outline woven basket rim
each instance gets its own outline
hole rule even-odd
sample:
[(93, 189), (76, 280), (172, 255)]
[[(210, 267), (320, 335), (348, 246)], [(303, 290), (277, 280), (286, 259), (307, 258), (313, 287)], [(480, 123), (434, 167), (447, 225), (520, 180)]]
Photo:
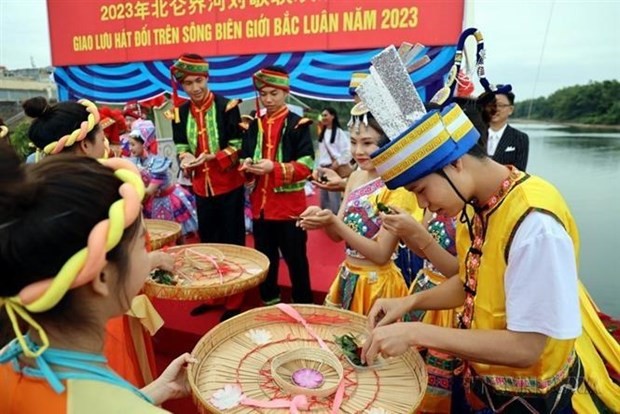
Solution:
[[(182, 227), (180, 223), (174, 221), (157, 219), (144, 219), (145, 225), (150, 237), (150, 245), (152, 250), (156, 250), (177, 240), (182, 235)], [(158, 229), (156, 233), (152, 233), (154, 229)]]
[[(274, 306), (252, 309), (221, 323), (205, 334), (198, 342), (192, 351), (192, 355), (199, 361), (189, 366), (187, 371), (188, 379), (195, 403), (203, 413), (223, 413), (229, 410), (221, 411), (210, 402), (211, 395), (199, 388), (198, 384), (205, 381), (204, 377), (200, 376), (205, 370), (201, 367), (206, 364), (210, 366), (218, 359), (209, 359), (213, 353), (225, 355), (219, 347), (236, 336), (245, 335), (251, 330), (258, 330), (264, 327), (277, 328), (290, 324), (297, 325), (292, 319), (279, 322), (275, 322), (268, 317), (276, 315), (286, 315)], [(317, 305), (301, 305), (293, 304), (291, 306), (296, 310), (307, 320), (310, 325), (321, 325), (321, 329), (327, 329), (335, 333), (343, 330), (364, 332), (366, 328), (367, 321), (364, 316), (345, 310)], [(404, 354), (398, 357), (390, 359), (389, 367), (402, 367), (406, 372), (406, 377), (411, 386), (411, 391), (416, 390), (419, 394), (414, 394), (411, 401), (407, 401), (407, 409), (401, 409), (393, 412), (413, 413), (421, 402), (427, 385), (427, 374), (424, 362), (417, 350), (411, 348)], [(337, 318), (343, 318), (340, 322), (334, 323), (311, 322), (313, 316), (317, 320), (325, 316)], [(227, 385), (220, 379), (210, 377), (207, 381), (215, 387)], [(370, 372), (359, 371), (349, 367), (359, 375), (376, 375), (381, 378), (381, 370)], [(328, 333), (323, 333), (323, 341), (332, 340)], [(240, 358), (240, 355), (227, 355), (230, 358)], [(340, 349), (337, 345), (333, 344), (329, 348)], [(338, 325), (336, 329), (332, 329), (333, 325)], [(246, 412), (243, 407), (237, 409)], [(277, 411), (267, 410), (271, 413)]]
[(245, 256), (245, 260), (249, 260), (258, 265), (260, 269), (256, 274), (243, 278), (227, 281), (220, 284), (187, 286), (175, 286), (160, 284), (148, 278), (144, 285), (144, 293), (148, 296), (162, 299), (181, 300), (191, 300), (191, 301), (211, 299), (230, 296), (250, 289), (260, 284), (266, 277), (269, 266), (269, 260), (264, 254), (255, 249), (248, 247), (228, 244), (204, 243), (196, 243), (171, 247), (167, 249), (168, 253), (178, 253), (188, 249), (199, 247), (207, 247), (216, 249), (222, 252), (226, 260), (231, 260), (236, 257), (242, 260)]
[[(278, 385), (285, 391), (293, 395), (300, 394), (311, 396), (325, 397), (334, 394), (343, 378), (344, 372), (342, 365), (333, 352), (321, 348), (311, 347), (304, 348), (299, 348), (284, 352), (273, 358), (271, 362), (271, 372), (272, 376)], [(307, 389), (296, 385), (279, 376), (278, 370), (282, 365), (292, 361), (301, 359), (310, 360), (325, 364), (332, 368), (338, 375), (338, 380), (333, 386), (322, 386), (316, 389)]]

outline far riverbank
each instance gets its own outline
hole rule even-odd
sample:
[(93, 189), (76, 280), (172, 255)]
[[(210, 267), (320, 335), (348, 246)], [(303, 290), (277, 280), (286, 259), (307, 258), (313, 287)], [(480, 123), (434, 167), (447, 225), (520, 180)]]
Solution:
[(529, 124), (537, 124), (548, 125), (552, 127), (563, 128), (567, 128), (573, 130), (585, 131), (594, 132), (616, 132), (620, 131), (620, 125), (610, 125), (588, 124), (578, 123), (564, 122), (552, 121), (538, 120), (534, 120), (523, 118), (511, 118), (509, 123), (520, 124), (526, 123)]

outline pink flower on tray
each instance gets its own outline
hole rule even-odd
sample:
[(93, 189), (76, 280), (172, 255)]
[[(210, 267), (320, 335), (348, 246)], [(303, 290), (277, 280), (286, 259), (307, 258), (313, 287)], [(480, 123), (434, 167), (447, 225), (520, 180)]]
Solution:
[(292, 375), (292, 381), (294, 384), (307, 389), (315, 389), (319, 388), (323, 385), (324, 381), (324, 375), (317, 370), (308, 368), (302, 368), (295, 371)]

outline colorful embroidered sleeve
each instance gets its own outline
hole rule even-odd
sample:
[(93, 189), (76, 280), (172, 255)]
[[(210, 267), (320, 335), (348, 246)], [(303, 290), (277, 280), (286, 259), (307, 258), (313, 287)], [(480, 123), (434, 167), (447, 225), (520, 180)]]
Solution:
[(293, 129), (288, 131), (291, 136), (291, 142), (296, 146), (293, 153), (296, 160), (292, 161), (279, 163), (274, 163), (273, 178), (274, 176), (274, 186), (279, 187), (285, 185), (301, 182), (305, 180), (311, 175), (314, 164), (314, 152), (309, 127), (313, 121), (306, 118), (301, 118), (297, 123)]
[(231, 145), (221, 150), (216, 153), (216, 159), (220, 167), (224, 170), (228, 169), (237, 164), (239, 160), (239, 149)]
[(274, 184), (276, 187), (301, 181), (306, 179), (311, 175), (313, 162), (312, 157), (303, 157), (295, 161), (284, 163), (274, 163), (274, 168), (273, 172), (274, 180)]
[(155, 156), (150, 162), (149, 170), (150, 176), (150, 180), (149, 184), (155, 184), (160, 186), (166, 182), (168, 178), (168, 173), (171, 166), (171, 162), (167, 158), (159, 156)]
[(190, 152), (190, 147), (189, 145), (185, 128), (186, 127), (185, 123), (176, 123), (172, 120), (172, 125), (173, 139), (178, 155)]

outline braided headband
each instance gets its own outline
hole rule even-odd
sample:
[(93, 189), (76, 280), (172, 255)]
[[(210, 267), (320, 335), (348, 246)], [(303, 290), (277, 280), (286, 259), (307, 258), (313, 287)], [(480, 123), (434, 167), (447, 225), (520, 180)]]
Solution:
[[(42, 354), (49, 345), (49, 341), (42, 327), (31, 318), (28, 312), (35, 313), (45, 312), (56, 306), (68, 290), (82, 286), (94, 280), (100, 273), (107, 263), (105, 256), (111, 250), (120, 243), (124, 230), (138, 219), (141, 209), (141, 204), (145, 191), (139, 172), (133, 163), (119, 158), (112, 158), (107, 160), (99, 160), (103, 165), (114, 170), (114, 175), (124, 183), (119, 187), (120, 199), (114, 202), (109, 209), (109, 218), (98, 223), (91, 231), (88, 238), (87, 246), (76, 253), (66, 262), (55, 277), (33, 283), (23, 288), (18, 295), (8, 298), (0, 298), (0, 306), (5, 306), (18, 340), (25, 354), (30, 357), (36, 357)], [(18, 325), (17, 315), (38, 331), (43, 345), (36, 351), (29, 349)]]
[(77, 102), (86, 107), (88, 114), (87, 120), (82, 122), (79, 128), (75, 130), (70, 134), (63, 136), (57, 141), (52, 142), (44, 147), (43, 150), (45, 154), (59, 154), (64, 148), (72, 146), (74, 143), (82, 141), (97, 125), (99, 123), (100, 117), (97, 107), (94, 103), (86, 99), (82, 99)]
[(261, 69), (253, 75), (253, 83), (256, 89), (259, 90), (263, 89), (265, 87), (271, 87), (282, 90), (288, 92), (290, 88), (289, 83), (289, 76), (286, 74), (265, 69)]
[(9, 131), (8, 127), (4, 125), (0, 125), (0, 139), (4, 138), (8, 135)]

